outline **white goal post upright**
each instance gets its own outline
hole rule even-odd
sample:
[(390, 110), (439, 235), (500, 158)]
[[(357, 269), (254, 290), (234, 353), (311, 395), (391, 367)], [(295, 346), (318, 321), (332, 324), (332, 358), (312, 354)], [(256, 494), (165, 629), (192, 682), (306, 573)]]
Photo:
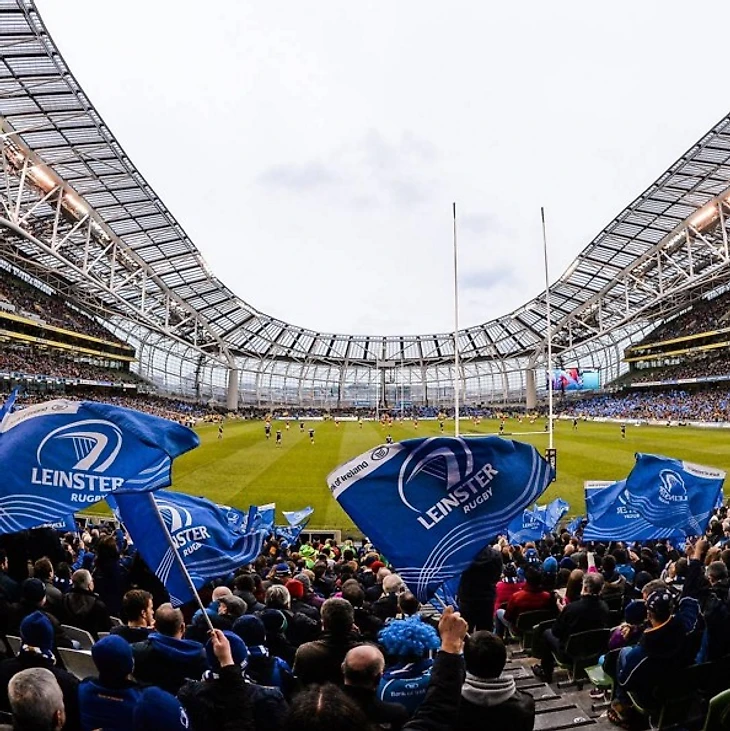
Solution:
[(459, 321), (458, 314), (459, 310), (458, 297), (458, 268), (457, 243), (456, 202), (452, 202), (453, 218), (453, 248), (454, 264), (453, 268), (454, 274), (454, 379), (454, 396), (455, 422), (454, 433), (457, 438), (460, 436), (459, 413), (459, 346), (458, 339)]
[(552, 333), (549, 272), (545, 216), (544, 207), (541, 207), (541, 216), (543, 240), (545, 280), (546, 317), (547, 365), (549, 424), (549, 441), (548, 448), (551, 452), (554, 448), (553, 411), (553, 384), (552, 361)]

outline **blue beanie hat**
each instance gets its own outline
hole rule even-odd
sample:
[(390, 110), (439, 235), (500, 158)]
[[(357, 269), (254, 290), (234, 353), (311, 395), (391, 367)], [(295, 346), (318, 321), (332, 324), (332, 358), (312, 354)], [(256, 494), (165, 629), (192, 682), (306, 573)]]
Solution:
[(152, 686), (145, 689), (135, 707), (133, 719), (134, 731), (181, 731), (190, 728), (188, 717), (185, 710), (176, 697), (157, 687)]
[(631, 600), (626, 606), (624, 612), (624, 617), (626, 622), (631, 625), (640, 625), (646, 620), (647, 614), (647, 608), (645, 602), (640, 600)]
[(561, 560), (559, 564), (559, 568), (562, 569), (566, 568), (572, 570), (577, 567), (575, 561), (569, 556), (564, 556)]
[(248, 647), (265, 645), (266, 630), (264, 625), (259, 617), (252, 615), (245, 615), (238, 618), (233, 625), (233, 632), (239, 636)]
[(287, 620), (284, 614), (277, 609), (268, 608), (260, 612), (259, 616), (266, 630), (267, 634), (276, 634), (286, 632), (288, 625)]
[(23, 643), (29, 646), (37, 648), (43, 653), (52, 653), (54, 646), (54, 632), (52, 624), (46, 615), (40, 611), (35, 611), (24, 618), (20, 625), (20, 635)]
[(543, 563), (543, 570), (547, 573), (557, 573), (558, 565), (557, 559), (552, 556), (548, 556)]
[(119, 635), (111, 634), (101, 639), (92, 646), (91, 654), (99, 673), (100, 679), (115, 679), (120, 680), (131, 674), (134, 666), (131, 645)]
[[(248, 650), (242, 639), (238, 635), (230, 631), (226, 630), (222, 632), (228, 640), (230, 645), (234, 664), (244, 668), (248, 660)], [(213, 647), (212, 638), (206, 642), (205, 648), (208, 664), (210, 668), (213, 672), (217, 672), (221, 669), (219, 661), (214, 652)]]

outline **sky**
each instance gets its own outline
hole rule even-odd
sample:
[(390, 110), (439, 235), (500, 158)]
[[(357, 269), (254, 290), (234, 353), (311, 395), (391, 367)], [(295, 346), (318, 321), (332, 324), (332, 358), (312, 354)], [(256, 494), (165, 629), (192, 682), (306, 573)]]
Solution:
[(556, 279), (603, 228), (728, 111), (723, 82), (727, 69), (727, 51), (707, 33), (730, 22), (730, 3), (640, 2), (497, 2), (409, 0), (345, 3), (340, 0), (204, 3), (181, 0), (127, 0), (122, 4), (95, 0), (36, 0), (44, 21), (74, 75), (131, 159), (191, 238), (220, 280), (258, 310), (315, 331), (360, 334), (440, 333), (453, 328), (453, 200), (457, 203), (460, 316), (462, 328), (505, 315), (544, 290), (540, 207), (545, 206), (551, 279)]

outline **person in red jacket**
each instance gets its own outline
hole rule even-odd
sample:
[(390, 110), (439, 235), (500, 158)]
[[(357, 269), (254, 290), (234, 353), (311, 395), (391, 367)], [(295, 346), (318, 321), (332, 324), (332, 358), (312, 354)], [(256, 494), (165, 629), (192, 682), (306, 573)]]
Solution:
[(496, 585), (496, 594), (494, 612), (496, 615), (497, 610), (507, 604), (514, 594), (518, 591), (523, 589), (525, 585), (524, 581), (520, 581), (517, 575), (517, 568), (515, 564), (510, 562), (504, 566), (501, 579)]
[(495, 634), (502, 637), (506, 628), (513, 630), (519, 616), (524, 612), (552, 609), (554, 605), (554, 598), (552, 593), (542, 589), (542, 570), (539, 564), (528, 564), (525, 569), (525, 584), (524, 588), (514, 593), (510, 599), (506, 609), (498, 609), (495, 618), (496, 629)]

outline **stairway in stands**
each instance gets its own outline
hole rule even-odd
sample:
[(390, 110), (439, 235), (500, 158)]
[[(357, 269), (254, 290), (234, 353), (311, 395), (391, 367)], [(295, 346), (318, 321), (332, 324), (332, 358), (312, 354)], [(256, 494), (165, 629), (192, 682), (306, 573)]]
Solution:
[(587, 727), (586, 731), (608, 731), (617, 729), (605, 717), (590, 711), (592, 703), (589, 693), (591, 686), (588, 682), (581, 691), (574, 686), (563, 689), (558, 689), (557, 682), (562, 676), (556, 670), (556, 677), (550, 685), (539, 680), (531, 672), (531, 667), (537, 660), (527, 656), (511, 646), (505, 673), (514, 676), (517, 688), (532, 695), (535, 701), (536, 714), (534, 731), (559, 731), (563, 729)]

